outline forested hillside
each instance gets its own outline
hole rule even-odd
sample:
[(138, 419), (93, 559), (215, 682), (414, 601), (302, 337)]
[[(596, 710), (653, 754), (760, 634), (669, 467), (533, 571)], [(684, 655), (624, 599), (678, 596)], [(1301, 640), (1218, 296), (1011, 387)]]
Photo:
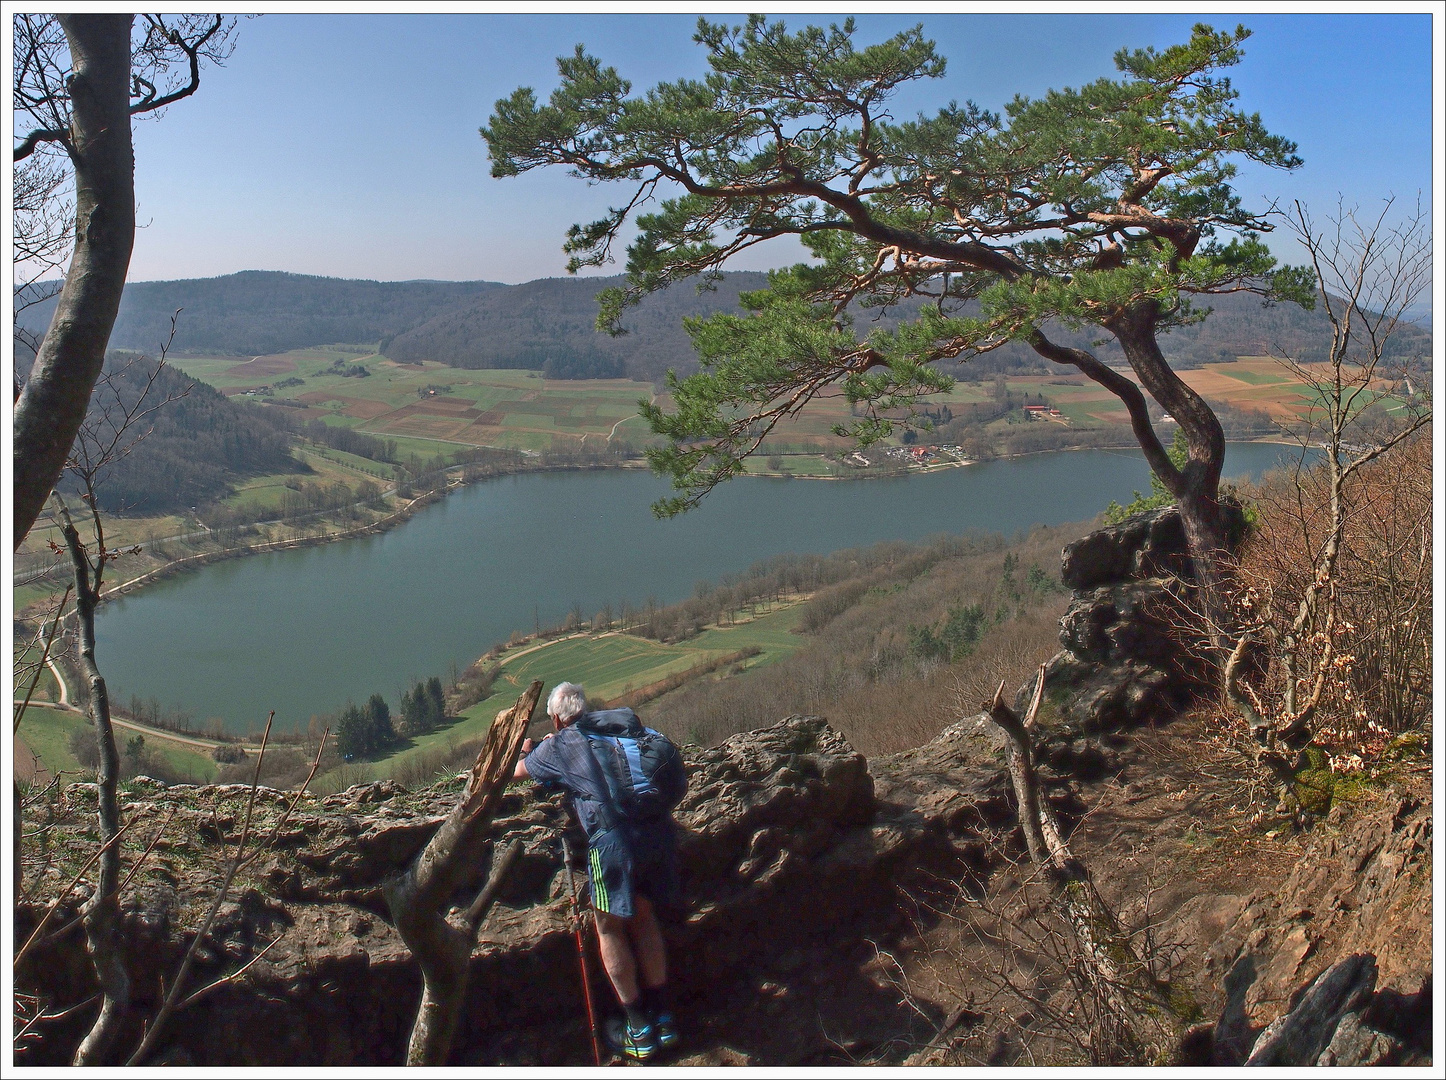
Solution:
[[(649, 297), (623, 319), (629, 333), (614, 338), (595, 330), (597, 292), (621, 282), (621, 278), (548, 278), (511, 286), (488, 282), (387, 282), (326, 278), (274, 272), (248, 271), (217, 278), (128, 284), (110, 347), (155, 352), (168, 335), (171, 317), (179, 308), (174, 350), (248, 356), (332, 343), (356, 343), (405, 363), (428, 360), (468, 369), (523, 368), (542, 370), (549, 378), (629, 378), (654, 382), (670, 367), (685, 375), (697, 367), (683, 317), (737, 309), (739, 293), (767, 287), (764, 273), (725, 272), (714, 290), (700, 293), (687, 283)], [(1240, 356), (1285, 352), (1307, 360), (1322, 358), (1330, 328), (1322, 311), (1308, 312), (1291, 303), (1265, 307), (1257, 296), (1242, 294), (1212, 297), (1213, 312), (1200, 324), (1175, 329), (1160, 339), (1165, 354), (1179, 368)], [(956, 374), (968, 379), (1057, 370), (1023, 344), (1014, 343), (959, 365)], [(1391, 342), (1392, 356), (1420, 356), (1429, 367), (1430, 332), (1407, 326)], [(54, 299), (22, 312), (20, 323), (39, 335), (54, 310)], [(918, 299), (877, 317), (879, 327), (890, 328), (926, 300)], [(1056, 328), (1054, 336), (1065, 345), (1088, 346), (1091, 335)], [(1123, 361), (1113, 342), (1095, 347), (1106, 361)], [(860, 321), (855, 328), (865, 336), (872, 324)]]
[[(1330, 324), (1320, 304), (1311, 312), (1289, 302), (1264, 306), (1259, 298), (1249, 294), (1229, 294), (1209, 297), (1211, 313), (1202, 323), (1173, 329), (1161, 339), (1161, 348), (1176, 367), (1188, 367), (1243, 356), (1287, 355), (1306, 362), (1324, 361), (1331, 334)], [(1387, 345), (1388, 358), (1417, 358), (1428, 370), (1431, 362), (1431, 332), (1406, 323), (1393, 334)]]
[[(154, 354), (168, 338), (171, 316), (180, 310), (173, 347), (175, 351), (244, 355), (271, 354), (313, 345), (339, 342), (369, 344), (423, 323), (441, 311), (503, 286), (496, 283), (428, 281), (386, 282), (319, 277), (268, 271), (246, 271), (217, 278), (128, 283), (109, 344), (112, 349), (135, 349)], [(47, 327), (55, 306), (53, 300), (24, 312), (21, 322), (37, 332)]]
[(462, 368), (540, 368), (550, 378), (632, 378), (644, 381), (660, 378), (668, 368), (684, 369), (693, 367), (692, 346), (681, 319), (722, 310), (736, 311), (739, 293), (767, 287), (764, 273), (725, 274), (714, 291), (699, 292), (687, 284), (650, 298), (623, 319), (628, 334), (613, 338), (595, 330), (598, 291), (621, 284), (621, 277), (541, 279), (479, 296), (449, 309), (388, 343), (383, 352), (401, 362), (431, 360)]
[[(238, 405), (204, 383), (195, 382), (168, 365), (157, 373), (142, 407), (162, 406), (145, 416), (118, 445), (122, 452), (100, 473), (97, 491), (100, 508), (106, 512), (148, 515), (180, 510), (223, 498), (240, 477), (301, 468), (292, 458), (284, 413)], [(135, 410), (154, 365), (130, 356), (113, 354), (106, 364), (107, 378), (96, 388), (87, 424), (106, 440), (109, 426), (123, 409)], [(61, 490), (75, 490), (75, 479), (67, 473), (61, 480)]]

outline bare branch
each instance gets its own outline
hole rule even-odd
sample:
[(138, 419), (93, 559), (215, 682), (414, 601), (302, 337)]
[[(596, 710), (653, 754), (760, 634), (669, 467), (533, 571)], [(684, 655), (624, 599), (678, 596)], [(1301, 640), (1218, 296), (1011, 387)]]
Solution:
[(49, 659), (51, 647), (62, 620), (65, 608), (73, 588), (73, 583), (68, 583), (51, 622), (40, 657), (36, 663), (34, 676), (31, 680), (23, 700), (15, 708), (13, 731), (17, 731), (25, 712), (28, 707)]
[(227, 896), (234, 877), (242, 862), (242, 857), (250, 832), (261, 768), (275, 715), (273, 710), (269, 713), (259, 749), (249, 793), (243, 827), (236, 851), (228, 866), (221, 886), (205, 918), (193, 938), (161, 1007), (127, 1064), (133, 1066), (144, 1062), (169, 1018), (179, 1006), (178, 1000), (200, 944), (209, 932), (212, 924)]

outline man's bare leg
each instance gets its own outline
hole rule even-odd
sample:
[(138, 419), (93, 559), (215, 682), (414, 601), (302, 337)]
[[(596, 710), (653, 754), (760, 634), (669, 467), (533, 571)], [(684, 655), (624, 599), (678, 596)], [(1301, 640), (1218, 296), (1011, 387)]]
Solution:
[(640, 997), (636, 964), (629, 932), (628, 920), (606, 912), (595, 912), (595, 917), (603, 965), (622, 1005), (636, 1007)]
[(637, 964), (640, 971), (642, 985), (651, 989), (666, 984), (667, 976), (665, 946), (653, 905), (646, 897), (638, 896), (635, 903), (636, 911), (634, 917), (627, 921), (627, 928), (630, 932)]

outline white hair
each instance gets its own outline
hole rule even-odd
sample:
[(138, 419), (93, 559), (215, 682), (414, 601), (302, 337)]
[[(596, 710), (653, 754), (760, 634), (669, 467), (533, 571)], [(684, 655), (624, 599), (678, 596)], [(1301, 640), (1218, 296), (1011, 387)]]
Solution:
[(563, 681), (554, 688), (548, 698), (547, 709), (549, 716), (554, 717), (561, 721), (569, 721), (579, 716), (587, 711), (587, 704), (583, 686)]

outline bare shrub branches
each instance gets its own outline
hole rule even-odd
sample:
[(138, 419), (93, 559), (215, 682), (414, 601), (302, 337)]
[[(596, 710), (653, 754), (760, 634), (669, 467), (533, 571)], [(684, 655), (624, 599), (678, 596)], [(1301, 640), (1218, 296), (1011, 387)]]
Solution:
[[(1421, 206), (1392, 221), (1393, 199), (1373, 218), (1343, 206), (1320, 222), (1300, 203), (1279, 215), (1310, 255), (1333, 334), (1322, 359), (1282, 355), (1277, 358), (1313, 395), (1315, 403), (1292, 433), (1304, 451), (1292, 472), (1263, 482), (1258, 490), (1261, 522), (1242, 556), (1236, 600), (1242, 628), (1225, 669), (1226, 698), (1253, 731), (1256, 757), (1288, 780), (1283, 751), (1315, 742), (1334, 754), (1332, 766), (1357, 767), (1392, 735), (1421, 723), (1428, 709), (1431, 582), (1431, 467), (1425, 430), (1431, 419), (1429, 389), (1420, 383), (1422, 358), (1402, 349), (1397, 334), (1431, 285), (1432, 244), (1429, 223)], [(1306, 464), (1306, 447), (1323, 450), (1319, 463)]]
[(1176, 1056), (1185, 1030), (1183, 1020), (1151, 964), (1137, 952), (1135, 943), (1097, 891), (1084, 864), (1073, 854), (1043, 793), (1034, 762), (1035, 721), (1043, 697), (1045, 668), (1040, 666), (1028, 712), (1021, 718), (1004, 701), (1002, 683), (985, 707), (992, 722), (1007, 736), (1009, 768), (1018, 806), (1019, 821), (1031, 859), (1048, 888), (1053, 901), (1072, 933), (1070, 967), (1078, 974), (1123, 1060), (1149, 1064), (1170, 1064)]

